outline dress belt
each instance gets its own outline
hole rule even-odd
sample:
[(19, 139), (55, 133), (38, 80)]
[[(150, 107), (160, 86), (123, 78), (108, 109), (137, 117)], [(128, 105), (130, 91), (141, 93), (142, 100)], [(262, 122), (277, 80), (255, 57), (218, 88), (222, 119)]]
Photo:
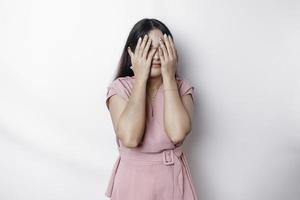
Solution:
[(108, 186), (105, 194), (107, 197), (111, 197), (113, 189), (114, 180), (121, 158), (128, 159), (134, 159), (138, 161), (144, 161), (148, 162), (155, 161), (162, 161), (166, 165), (173, 165), (174, 181), (173, 179), (174, 189), (174, 200), (183, 200), (184, 188), (184, 175), (183, 168), (186, 171), (188, 180), (189, 181), (194, 198), (194, 200), (197, 200), (197, 198), (193, 184), (190, 171), (188, 164), (187, 159), (181, 145), (181, 146), (171, 149), (163, 150), (162, 152), (154, 153), (146, 153), (132, 150), (128, 149), (124, 149), (119, 147), (119, 155), (114, 165), (112, 174), (110, 178)]

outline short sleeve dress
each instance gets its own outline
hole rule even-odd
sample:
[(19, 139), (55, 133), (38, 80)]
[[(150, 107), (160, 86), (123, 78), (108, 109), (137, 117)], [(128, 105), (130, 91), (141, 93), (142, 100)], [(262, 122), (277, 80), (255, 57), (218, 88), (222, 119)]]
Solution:
[[(171, 141), (164, 130), (163, 116), (164, 104), (163, 83), (159, 88), (154, 99), (147, 103), (147, 120), (144, 135), (142, 141), (138, 147), (134, 148), (129, 148), (123, 145), (121, 141), (116, 136), (116, 142), (120, 153), (114, 165), (113, 169), (105, 194), (108, 197), (112, 200), (196, 200), (198, 199), (196, 194), (187, 159), (183, 150), (183, 141), (175, 146)], [(108, 109), (108, 100), (112, 95), (117, 95), (127, 101), (129, 100), (135, 79), (134, 77), (126, 76), (117, 78), (107, 87), (106, 104)], [(194, 88), (187, 79), (176, 78), (179, 94), (182, 96), (190, 94), (194, 103)]]

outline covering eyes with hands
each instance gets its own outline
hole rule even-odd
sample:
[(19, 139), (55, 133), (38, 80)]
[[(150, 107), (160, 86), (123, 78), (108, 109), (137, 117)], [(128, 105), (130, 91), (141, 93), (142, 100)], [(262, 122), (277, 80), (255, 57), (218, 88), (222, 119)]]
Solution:
[(151, 65), (152, 59), (157, 49), (155, 48), (154, 48), (149, 51), (151, 44), (152, 41), (147, 34), (142, 38), (144, 39), (139, 38), (135, 49), (134, 54), (132, 51), (130, 47), (128, 47), (128, 52), (130, 56), (132, 65), (132, 68), (130, 68), (134, 71), (134, 75), (138, 78), (137, 79), (147, 80), (149, 76)]
[(178, 62), (177, 50), (176, 50), (174, 42), (170, 35), (164, 34), (163, 39), (160, 38), (159, 45), (159, 53), (161, 64), (161, 71), (163, 79), (168, 78), (172, 78), (175, 76), (176, 70), (176, 66)]

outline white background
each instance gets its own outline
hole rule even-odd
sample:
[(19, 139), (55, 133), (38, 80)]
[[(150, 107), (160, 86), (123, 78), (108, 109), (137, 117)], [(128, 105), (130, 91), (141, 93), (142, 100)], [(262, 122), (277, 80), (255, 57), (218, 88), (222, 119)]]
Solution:
[(146, 1), (102, 1), (64, 0), (40, 1), (0, 0), (0, 200), (95, 200), (106, 199), (104, 194), (117, 153), (113, 129), (109, 113), (105, 106), (106, 87), (111, 81), (119, 60), (123, 46), (130, 30), (137, 21), (145, 17), (160, 19), (169, 27), (174, 36), (180, 59), (178, 69), (181, 75), (191, 81), (195, 87), (196, 102), (193, 130), (186, 140), (185, 144), (188, 158), (199, 197), (204, 200), (295, 200), (300, 198), (300, 81), (299, 77), (300, 27), (300, 2), (295, 0), (254, 0), (242, 1), (238, 0)]

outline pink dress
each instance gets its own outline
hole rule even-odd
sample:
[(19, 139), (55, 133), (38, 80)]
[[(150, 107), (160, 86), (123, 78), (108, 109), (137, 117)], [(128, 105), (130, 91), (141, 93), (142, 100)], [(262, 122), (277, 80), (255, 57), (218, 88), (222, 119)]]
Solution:
[[(186, 156), (182, 148), (182, 143), (174, 145), (166, 134), (164, 130), (163, 116), (164, 102), (163, 85), (161, 85), (157, 92), (155, 97), (152, 101), (148, 103), (148, 116), (142, 144), (135, 148), (126, 148), (116, 136), (116, 140), (118, 147), (119, 155), (116, 161), (106, 190), (105, 195), (113, 200), (196, 200), (198, 199), (196, 194)], [(110, 96), (117, 95), (128, 101), (132, 90), (135, 77), (126, 76), (120, 77), (113, 81), (107, 88), (106, 106)], [(194, 102), (194, 88), (187, 80), (183, 79), (177, 78), (178, 89), (181, 96), (191, 94)]]

